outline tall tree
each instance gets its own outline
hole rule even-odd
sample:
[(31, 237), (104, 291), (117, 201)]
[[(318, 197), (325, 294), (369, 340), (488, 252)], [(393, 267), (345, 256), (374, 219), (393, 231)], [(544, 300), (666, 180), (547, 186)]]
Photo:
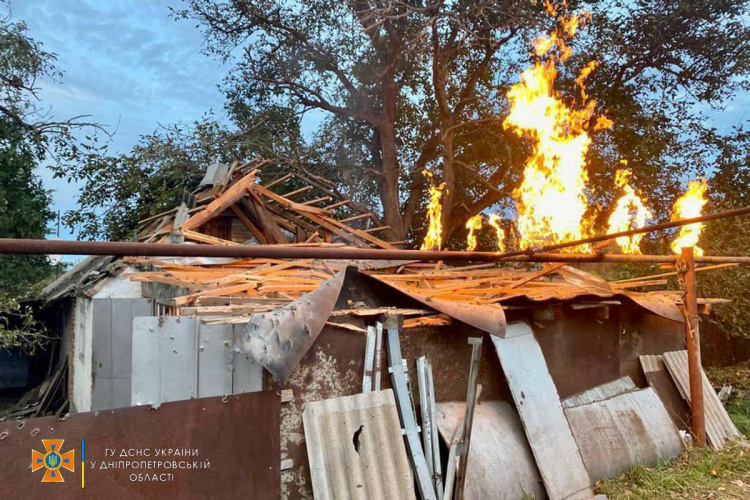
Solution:
[[(93, 150), (91, 146), (76, 140), (73, 131), (83, 128), (100, 128), (80, 117), (58, 121), (50, 118), (49, 110), (42, 108), (37, 93), (37, 81), (42, 78), (58, 81), (61, 75), (54, 67), (55, 55), (44, 50), (41, 45), (30, 37), (24, 22), (14, 22), (7, 16), (0, 19), (0, 238), (44, 238), (48, 233), (48, 225), (54, 216), (50, 208), (50, 193), (45, 189), (36, 169), (45, 161), (53, 161), (60, 165), (70, 165)], [(32, 296), (53, 273), (56, 268), (45, 256), (25, 256), (3, 255), (0, 259), (0, 348), (23, 348), (33, 352), (45, 339), (43, 329), (34, 319), (29, 310), (18, 303), (20, 299)]]
[[(192, 0), (177, 15), (198, 20), (206, 36), (208, 52), (237, 63), (224, 85), (240, 127), (239, 109), (259, 110), (271, 105), (323, 112), (347, 134), (347, 141), (360, 140), (348, 150), (370, 152), (358, 178), (368, 178), (376, 187), (383, 216), (395, 239), (404, 239), (420, 222), (415, 216), (425, 199), (422, 170), (429, 166), (448, 184), (443, 207), (447, 235), (471, 216), (508, 199), (519, 178), (530, 145), (499, 125), (508, 104), (505, 96), (522, 67), (533, 60), (528, 43), (554, 24), (543, 5), (525, 1), (462, 1), (376, 0), (350, 1), (236, 0), (229, 2)], [(586, 8), (590, 13), (589, 30), (574, 44), (575, 54), (560, 72), (559, 90), (567, 99), (576, 100), (575, 77), (592, 58), (601, 62), (588, 91), (614, 120), (616, 126), (596, 137), (590, 157), (590, 172), (596, 197), (606, 200), (619, 159), (629, 159), (641, 186), (656, 203), (685, 175), (716, 154), (699, 141), (706, 129), (700, 109), (720, 104), (747, 84), (750, 30), (742, 21), (749, 1), (683, 2), (606, 0), (570, 2), (571, 9)]]

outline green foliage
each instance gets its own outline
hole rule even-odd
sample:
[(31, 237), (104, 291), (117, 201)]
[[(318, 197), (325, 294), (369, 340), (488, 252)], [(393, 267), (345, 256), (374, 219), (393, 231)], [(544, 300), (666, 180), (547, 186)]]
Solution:
[(50, 340), (47, 334), (47, 329), (43, 324), (36, 320), (32, 310), (29, 306), (24, 306), (12, 299), (0, 297), (0, 349), (12, 350), (20, 349), (33, 356), (37, 351), (44, 348)]
[[(43, 50), (42, 46), (28, 35), (24, 22), (11, 22), (8, 16), (0, 20), (0, 238), (44, 238), (48, 233), (47, 226), (54, 216), (49, 207), (51, 201), (50, 194), (44, 187), (36, 169), (44, 161), (53, 160), (60, 165), (68, 165), (95, 150), (95, 146), (74, 141), (73, 131), (82, 127), (97, 127), (75, 119), (53, 122), (38, 102), (35, 84), (42, 77), (58, 82), (61, 74), (54, 66), (55, 55)], [(33, 296), (57, 269), (45, 256), (0, 255), (0, 349), (22, 348), (32, 353), (44, 346), (47, 341), (45, 327), (34, 319), (31, 309), (21, 303), (21, 299)]]
[(190, 124), (179, 124), (163, 127), (151, 134), (142, 136), (131, 152), (109, 157), (105, 151), (88, 157), (87, 161), (59, 171), (57, 175), (80, 181), (83, 185), (78, 201), (80, 207), (66, 213), (64, 220), (67, 225), (78, 228), (81, 238), (117, 240), (132, 239), (138, 221), (176, 207), (182, 200), (184, 195), (194, 190), (202, 179), (208, 166), (215, 162), (230, 163), (235, 160), (244, 161), (255, 156), (282, 157), (288, 155), (296, 158), (301, 147), (297, 120), (287, 109), (275, 108), (254, 116), (251, 125), (240, 131), (233, 131), (209, 116)]
[[(416, 240), (421, 239), (425, 189), (418, 172), (428, 166), (451, 182), (448, 231), (480, 211), (506, 208), (513, 189), (519, 184), (529, 144), (500, 125), (508, 103), (505, 95), (523, 67), (531, 63), (529, 41), (552, 27), (553, 20), (534, 2), (440, 2), (428, 5), (420, 2), (352, 3), (323, 0), (292, 2), (277, 0), (242, 0), (218, 3), (211, 0), (191, 0), (175, 16), (197, 20), (206, 37), (208, 53), (236, 63), (224, 85), (232, 118), (243, 128), (247, 112), (255, 114), (269, 107), (283, 106), (302, 113), (314, 108), (324, 116), (313, 145), (316, 154), (338, 167), (337, 182), (376, 198), (385, 216), (395, 201), (398, 214)], [(575, 54), (560, 70), (559, 90), (572, 103), (580, 99), (574, 82), (582, 67), (592, 59), (602, 62), (589, 80), (589, 93), (615, 122), (614, 128), (594, 134), (589, 161), (591, 199), (607, 208), (617, 194), (612, 190), (614, 172), (626, 158), (635, 174), (634, 183), (646, 194), (658, 218), (666, 218), (685, 178), (703, 174), (721, 150), (725, 138), (709, 127), (703, 111), (720, 108), (740, 90), (747, 89), (750, 66), (750, 29), (744, 21), (749, 1), (662, 1), (570, 1), (571, 10), (582, 8), (592, 13), (587, 29), (573, 42)], [(391, 133), (395, 138), (397, 183), (389, 181), (388, 147)], [(445, 123), (451, 124), (451, 152), (447, 150)], [(600, 220), (606, 219), (606, 208), (600, 209)], [(435, 79), (435, 67), (445, 73)]]

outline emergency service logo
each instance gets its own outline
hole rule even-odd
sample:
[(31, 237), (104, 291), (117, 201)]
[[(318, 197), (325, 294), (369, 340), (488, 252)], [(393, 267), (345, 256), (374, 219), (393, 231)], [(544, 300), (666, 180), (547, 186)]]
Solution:
[(41, 439), (46, 453), (41, 453), (32, 449), (31, 467), (33, 473), (42, 468), (46, 470), (41, 482), (64, 482), (61, 469), (62, 467), (74, 473), (74, 461), (75, 451), (72, 450), (65, 453), (61, 453), (64, 441), (63, 439)]

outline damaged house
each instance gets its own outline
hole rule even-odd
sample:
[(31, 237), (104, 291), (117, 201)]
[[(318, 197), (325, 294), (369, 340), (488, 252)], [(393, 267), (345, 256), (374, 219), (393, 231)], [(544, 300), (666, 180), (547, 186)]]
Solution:
[[(267, 390), (277, 392), (282, 404), (276, 432), (280, 454), (278, 495), (284, 498), (451, 498), (453, 491), (466, 498), (592, 498), (595, 481), (616, 476), (634, 464), (650, 465), (678, 456), (689, 440), (689, 397), (681, 296), (678, 291), (635, 292), (645, 281), (609, 282), (574, 267), (556, 264), (533, 271), (495, 263), (457, 267), (425, 262), (193, 258), (89, 257), (48, 287), (41, 298), (63, 311), (59, 371), (67, 370), (66, 396), (72, 413), (105, 410)], [(242, 166), (211, 165), (200, 187), (175, 209), (142, 222), (140, 241), (211, 245), (267, 244), (328, 247), (393, 248), (404, 244), (381, 239), (387, 229), (374, 213), (339, 194), (334, 186), (299, 167), (266, 173), (266, 162), (258, 160)], [(708, 382), (703, 383), (709, 444), (717, 448), (739, 436)]]

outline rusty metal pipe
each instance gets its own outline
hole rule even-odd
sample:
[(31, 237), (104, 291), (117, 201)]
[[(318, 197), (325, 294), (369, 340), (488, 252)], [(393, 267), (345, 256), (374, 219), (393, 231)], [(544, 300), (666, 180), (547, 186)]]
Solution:
[[(168, 244), (152, 244), (128, 242), (87, 242), (52, 240), (0, 239), (0, 254), (55, 254), (78, 255), (159, 256), (175, 256), (253, 258), (395, 260), (450, 261), (495, 261), (548, 262), (632, 262), (675, 263), (677, 256), (613, 255), (563, 255), (547, 253), (553, 250), (614, 239), (618, 237), (657, 231), (702, 222), (750, 214), (750, 206), (708, 215), (648, 226), (625, 231), (531, 249), (504, 253), (482, 252), (395, 250), (282, 246), (277, 245), (227, 246), (203, 246)], [(750, 257), (702, 257), (695, 261), (703, 263), (750, 263)]]
[(688, 357), (688, 369), (690, 394), (691, 428), (697, 447), (706, 447), (706, 436), (705, 419), (700, 348), (699, 320), (697, 298), (697, 282), (695, 268), (694, 251), (693, 247), (682, 248), (681, 259), (678, 265), (678, 269), (682, 276), (681, 282), (684, 292), (683, 300), (684, 304), (686, 344)]
[[(481, 262), (503, 261), (508, 262), (597, 262), (630, 263), (636, 262), (673, 264), (679, 259), (678, 255), (576, 254), (539, 253), (529, 256), (511, 256), (490, 252), (434, 251), (380, 249), (368, 249), (349, 247), (314, 247), (271, 245), (258, 245), (230, 246), (183, 244), (120, 242), (98, 242), (24, 239), (0, 239), (0, 254), (42, 254), (140, 256), (256, 258), (352, 260), (476, 261)], [(750, 264), (750, 256), (704, 256), (695, 258), (696, 263), (727, 263)]]
[(539, 252), (547, 252), (564, 248), (568, 248), (590, 243), (606, 241), (621, 237), (664, 230), (693, 224), (734, 217), (750, 214), (750, 206), (742, 208), (735, 209), (702, 216), (646, 226), (610, 234), (596, 236), (573, 241), (547, 245), (534, 249), (527, 249), (503, 254), (508, 257), (518, 255), (530, 255)]

